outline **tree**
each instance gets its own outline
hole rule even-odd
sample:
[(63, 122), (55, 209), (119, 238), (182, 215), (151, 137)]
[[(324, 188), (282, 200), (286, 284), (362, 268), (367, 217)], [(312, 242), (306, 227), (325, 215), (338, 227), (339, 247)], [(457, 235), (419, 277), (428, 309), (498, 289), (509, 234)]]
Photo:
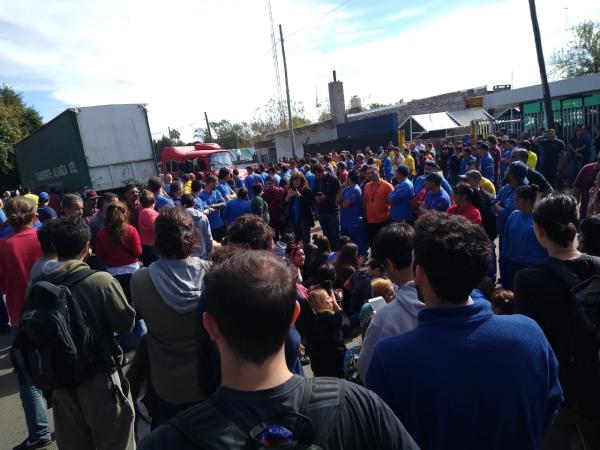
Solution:
[(8, 86), (2, 85), (0, 88), (0, 174), (4, 180), (8, 181), (12, 184), (18, 184), (19, 181), (14, 150), (15, 144), (37, 130), (42, 124), (42, 119), (39, 113), (32, 107), (26, 105), (23, 100), (22, 95), (18, 93)]
[[(212, 137), (212, 141), (227, 149), (249, 147), (253, 145), (256, 140), (257, 135), (253, 133), (252, 127), (247, 122), (233, 123), (224, 119), (217, 122), (210, 122)], [(199, 128), (194, 130), (194, 137), (204, 142), (210, 142), (207, 128)]]
[[(287, 111), (287, 107), (284, 101), (278, 102), (275, 98), (271, 97), (263, 108), (257, 108), (254, 119), (250, 122), (250, 126), (254, 135), (259, 135), (265, 132), (275, 132), (285, 130), (289, 128), (288, 119), (286, 115), (282, 115), (280, 111)], [(302, 101), (292, 101), (292, 122), (294, 127), (305, 125), (312, 122), (305, 116), (305, 109)]]
[(585, 21), (573, 28), (571, 40), (567, 43), (565, 48), (559, 50), (554, 53), (551, 58), (551, 64), (553, 67), (553, 74), (565, 77), (574, 77), (587, 74), (600, 72), (600, 22)]
[(174, 129), (169, 129), (168, 136), (163, 134), (161, 138), (157, 140), (153, 140), (153, 146), (154, 152), (158, 161), (160, 161), (162, 152), (165, 147), (182, 146), (186, 144), (180, 139), (180, 134), (178, 130)]

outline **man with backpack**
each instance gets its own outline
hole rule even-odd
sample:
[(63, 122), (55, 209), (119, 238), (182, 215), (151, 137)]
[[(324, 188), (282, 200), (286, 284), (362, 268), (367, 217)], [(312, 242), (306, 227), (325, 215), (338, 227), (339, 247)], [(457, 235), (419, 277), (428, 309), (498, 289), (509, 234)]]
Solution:
[(58, 260), (45, 263), (42, 277), (32, 280), (22, 314), (17, 343), (36, 387), (53, 389), (53, 410), (57, 442), (60, 450), (103, 449), (134, 450), (133, 427), (134, 411), (128, 384), (120, 370), (122, 353), (114, 341), (114, 333), (128, 335), (133, 328), (135, 313), (128, 303), (119, 283), (108, 273), (92, 271), (83, 260), (89, 254), (91, 233), (83, 218), (66, 216), (53, 226), (51, 239)]
[(289, 328), (300, 314), (293, 275), (283, 260), (268, 252), (250, 250), (233, 254), (214, 266), (205, 277), (206, 311), (203, 315), (204, 326), (219, 349), (222, 379), (220, 388), (204, 402), (185, 411), (151, 433), (139, 446), (139, 450), (166, 449), (226, 448), (231, 449), (253, 448), (354, 449), (417, 449), (416, 445), (399, 421), (379, 397), (361, 387), (343, 380), (328, 378), (305, 379), (288, 371), (284, 355), (284, 344)]

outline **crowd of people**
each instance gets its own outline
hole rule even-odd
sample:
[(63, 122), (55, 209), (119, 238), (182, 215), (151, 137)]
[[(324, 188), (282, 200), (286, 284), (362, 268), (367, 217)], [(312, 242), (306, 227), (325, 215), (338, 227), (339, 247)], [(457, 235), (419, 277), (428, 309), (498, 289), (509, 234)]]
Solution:
[[(52, 442), (47, 409), (53, 409), (56, 442), (61, 450), (80, 449), (254, 448), (296, 444), (345, 449), (391, 448), (406, 449), (566, 449), (575, 438), (588, 448), (600, 448), (599, 278), (600, 270), (600, 159), (584, 138), (566, 147), (551, 129), (538, 136), (514, 138), (502, 132), (456, 144), (415, 141), (403, 146), (334, 153), (247, 167), (244, 179), (236, 169), (221, 168), (217, 174), (172, 174), (150, 179), (145, 186), (129, 185), (120, 193), (59, 193), (54, 190), (6, 195), (0, 207), (0, 279), (2, 331), (13, 334), (11, 358), (18, 377), (21, 401), (29, 434), (16, 450), (43, 448)], [(576, 161), (570, 193), (561, 189), (573, 157)], [(314, 377), (303, 376), (308, 364)]]

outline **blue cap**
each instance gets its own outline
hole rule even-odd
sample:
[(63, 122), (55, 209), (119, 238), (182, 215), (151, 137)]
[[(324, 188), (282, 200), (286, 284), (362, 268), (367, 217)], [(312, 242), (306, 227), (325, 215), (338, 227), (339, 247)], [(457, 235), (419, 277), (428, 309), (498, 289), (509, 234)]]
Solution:
[(41, 192), (38, 194), (38, 198), (41, 200), (45, 201), (49, 200), (49, 194), (46, 192)]
[(526, 176), (528, 172), (528, 168), (526, 164), (521, 161), (511, 162), (508, 169), (510, 173), (514, 175), (520, 182), (524, 184), (528, 184), (528, 180), (527, 180)]

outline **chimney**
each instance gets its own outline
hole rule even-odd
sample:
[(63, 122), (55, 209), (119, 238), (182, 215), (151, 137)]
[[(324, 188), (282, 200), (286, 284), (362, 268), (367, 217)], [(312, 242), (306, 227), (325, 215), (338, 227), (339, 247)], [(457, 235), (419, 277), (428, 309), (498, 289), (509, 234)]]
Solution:
[(334, 69), (333, 74), (333, 82), (328, 83), (330, 107), (330, 111), (333, 123), (337, 124), (346, 122), (345, 105), (343, 83), (337, 80), (336, 72)]

